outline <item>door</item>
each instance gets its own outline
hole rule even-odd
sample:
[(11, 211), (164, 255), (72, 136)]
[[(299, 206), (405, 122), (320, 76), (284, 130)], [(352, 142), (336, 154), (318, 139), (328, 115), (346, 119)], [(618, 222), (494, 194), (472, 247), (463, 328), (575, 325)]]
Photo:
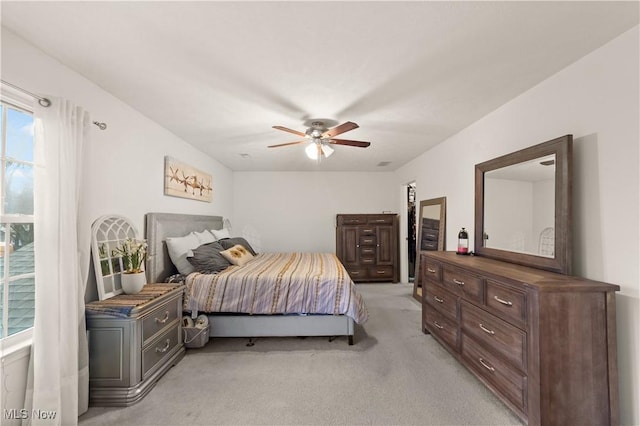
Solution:
[(395, 241), (393, 227), (389, 226), (378, 226), (377, 229), (378, 244), (377, 249), (377, 265), (394, 265), (395, 247)]
[(352, 265), (359, 265), (359, 234), (357, 226), (341, 226), (339, 235), (340, 239), (340, 259), (345, 266)]

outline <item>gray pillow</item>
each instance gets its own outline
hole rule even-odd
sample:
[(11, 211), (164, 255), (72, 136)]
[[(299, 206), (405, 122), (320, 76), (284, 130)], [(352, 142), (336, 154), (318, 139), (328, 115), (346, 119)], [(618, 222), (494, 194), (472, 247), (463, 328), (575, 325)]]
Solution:
[(244, 247), (254, 256), (257, 254), (254, 250), (250, 245), (247, 240), (241, 237), (230, 237), (232, 238), (227, 238), (216, 241), (223, 246), (225, 250), (230, 248), (238, 244), (242, 245)]
[(219, 272), (225, 269), (232, 264), (219, 253), (226, 249), (218, 242), (213, 242), (211, 243), (204, 244), (193, 250), (193, 256), (187, 258), (188, 260), (197, 272), (210, 274)]

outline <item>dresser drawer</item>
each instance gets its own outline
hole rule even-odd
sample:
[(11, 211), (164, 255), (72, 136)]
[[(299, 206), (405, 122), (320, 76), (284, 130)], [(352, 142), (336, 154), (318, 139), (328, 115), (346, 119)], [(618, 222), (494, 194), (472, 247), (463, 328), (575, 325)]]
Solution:
[(437, 250), (438, 248), (438, 241), (434, 241), (426, 240), (423, 239), (421, 243), (421, 250)]
[(383, 224), (393, 224), (393, 221), (395, 217), (395, 215), (369, 215), (367, 223), (370, 224), (378, 225)]
[(360, 260), (360, 264), (363, 265), (372, 265), (376, 264), (376, 260), (375, 257), (361, 257)]
[(424, 325), (429, 331), (437, 336), (444, 341), (450, 346), (450, 348), (457, 352), (458, 350), (459, 333), (457, 323), (448, 319), (440, 313), (428, 305), (423, 305), (423, 317)]
[(453, 292), (468, 299), (483, 303), (484, 301), (484, 282), (483, 278), (460, 269), (445, 266), (443, 269), (443, 280), (444, 287)]
[(367, 274), (367, 269), (365, 268), (353, 267), (349, 267), (345, 265), (345, 269), (346, 269), (350, 277), (353, 281), (366, 279)]
[(367, 227), (359, 227), (360, 235), (374, 235), (376, 234), (375, 230), (376, 231), (375, 227), (369, 226), (365, 226)]
[(426, 292), (423, 293), (423, 302), (429, 303), (434, 308), (446, 316), (453, 320), (457, 320), (458, 316), (458, 297), (436, 285), (430, 284), (428, 283), (426, 287)]
[(176, 348), (180, 345), (181, 341), (179, 322), (174, 322), (173, 326), (155, 340), (151, 342), (149, 346), (142, 350), (142, 378), (144, 379), (155, 371), (154, 367), (161, 365), (163, 358), (173, 353)]
[(442, 278), (442, 267), (440, 263), (429, 260), (425, 260), (423, 264), (423, 276), (425, 280), (431, 280), (435, 282), (441, 282)]
[(366, 235), (364, 236), (360, 236), (359, 241), (360, 246), (375, 246), (376, 244), (376, 237), (374, 236), (370, 236)]
[(503, 361), (498, 357), (486, 350), (463, 332), (461, 337), (462, 357), (471, 367), (480, 376), (487, 379), (501, 394), (521, 411), (526, 414), (527, 388), (527, 377)]
[(526, 324), (526, 293), (501, 284), (491, 280), (487, 280), (486, 285), (487, 296), (486, 305), (498, 313), (499, 315), (508, 320), (512, 320), (518, 325), (522, 327)]
[(179, 308), (179, 302), (177, 299), (173, 299), (152, 311), (151, 313), (142, 320), (142, 344), (145, 345), (150, 340), (154, 338), (157, 333), (171, 323), (179, 318), (178, 314)]
[(462, 300), (460, 304), (461, 314), (461, 325), (463, 332), (474, 337), (479, 341), (490, 347), (503, 356), (517, 368), (522, 371), (526, 371), (526, 334), (521, 330), (489, 313), (482, 310)]
[(362, 224), (363, 225), (367, 223), (367, 218), (361, 215), (338, 215), (337, 221), (339, 226), (340, 225), (358, 225)]
[(392, 279), (394, 275), (394, 266), (376, 266), (368, 268), (369, 277), (373, 279)]
[(376, 252), (375, 247), (376, 246), (363, 246), (365, 247), (360, 247), (360, 256), (363, 257), (374, 257)]

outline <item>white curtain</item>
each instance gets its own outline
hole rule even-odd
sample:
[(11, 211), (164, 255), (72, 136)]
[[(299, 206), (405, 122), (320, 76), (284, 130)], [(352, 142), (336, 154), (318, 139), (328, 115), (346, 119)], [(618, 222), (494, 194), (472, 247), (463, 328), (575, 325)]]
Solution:
[(29, 410), (55, 411), (55, 419), (40, 420), (29, 415), (26, 424), (77, 424), (78, 415), (87, 410), (88, 396), (88, 354), (86, 338), (84, 310), (84, 299), (88, 266), (80, 265), (80, 253), (89, 250), (89, 241), (78, 241), (78, 215), (83, 173), (83, 147), (88, 141), (91, 123), (88, 112), (66, 100), (51, 98), (52, 104), (49, 108), (37, 107), (35, 111), (35, 193), (34, 216), (36, 293), (33, 341), (25, 408)]

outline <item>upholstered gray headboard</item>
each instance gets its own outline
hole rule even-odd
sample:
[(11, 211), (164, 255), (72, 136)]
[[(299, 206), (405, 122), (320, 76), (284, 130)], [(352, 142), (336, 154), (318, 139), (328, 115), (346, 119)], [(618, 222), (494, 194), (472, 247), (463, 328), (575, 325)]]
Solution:
[(169, 276), (178, 272), (170, 259), (165, 241), (167, 237), (181, 237), (193, 231), (200, 232), (204, 230), (219, 229), (223, 228), (223, 216), (212, 216), (166, 213), (147, 213), (145, 216), (145, 235), (148, 245), (148, 254), (146, 264), (146, 274), (148, 283), (155, 283), (162, 282)]

